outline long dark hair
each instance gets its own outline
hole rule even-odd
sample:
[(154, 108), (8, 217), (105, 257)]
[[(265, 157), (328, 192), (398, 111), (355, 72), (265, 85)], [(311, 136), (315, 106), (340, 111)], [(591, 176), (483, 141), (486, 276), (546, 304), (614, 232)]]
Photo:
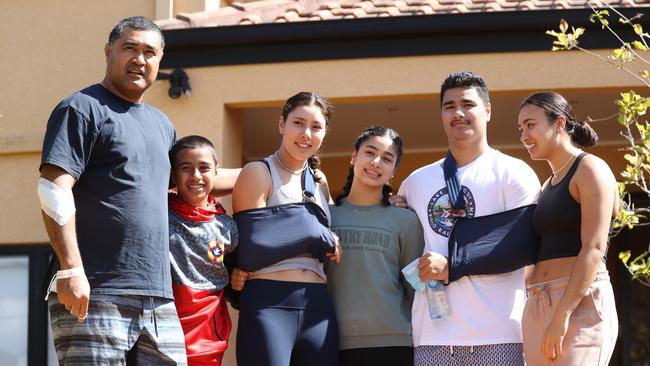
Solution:
[(565, 129), (575, 144), (582, 147), (587, 147), (594, 146), (598, 141), (598, 136), (588, 123), (576, 119), (573, 109), (569, 102), (561, 95), (556, 92), (535, 92), (522, 101), (520, 109), (527, 105), (534, 105), (543, 109), (551, 124), (555, 122), (560, 116), (564, 116), (566, 120)]
[[(331, 113), (333, 106), (327, 100), (327, 99), (316, 92), (299, 92), (288, 99), (282, 109), (282, 116), (286, 123), (286, 121), (291, 111), (300, 106), (315, 106), (320, 109), (325, 119), (326, 126), (328, 126)], [(308, 164), (311, 169), (315, 170), (320, 168), (320, 160), (317, 153), (308, 158)], [(320, 177), (315, 176), (315, 181), (320, 182)]]
[[(403, 152), (403, 143), (401, 138), (395, 130), (381, 126), (372, 126), (363, 131), (357, 138), (354, 144), (354, 151), (358, 152), (364, 142), (372, 137), (381, 137), (386, 136), (390, 138), (396, 147), (396, 156), (395, 169), (399, 166)], [(351, 164), (346, 182), (343, 188), (343, 193), (336, 197), (335, 202), (337, 206), (341, 205), (343, 200), (349, 195), (354, 178), (354, 168)], [(387, 182), (382, 188), (382, 203), (388, 207), (390, 204), (389, 199), (392, 188)]]

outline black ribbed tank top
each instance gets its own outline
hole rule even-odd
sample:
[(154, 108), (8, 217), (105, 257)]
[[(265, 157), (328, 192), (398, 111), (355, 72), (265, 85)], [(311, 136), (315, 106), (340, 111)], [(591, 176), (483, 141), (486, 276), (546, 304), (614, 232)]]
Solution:
[(581, 249), (581, 210), (580, 205), (571, 195), (569, 191), (569, 184), (582, 159), (587, 154), (583, 152), (576, 158), (565, 177), (556, 185), (551, 184), (552, 178), (541, 193), (533, 218), (533, 224), (541, 239), (540, 252), (537, 261), (559, 258), (577, 256)]

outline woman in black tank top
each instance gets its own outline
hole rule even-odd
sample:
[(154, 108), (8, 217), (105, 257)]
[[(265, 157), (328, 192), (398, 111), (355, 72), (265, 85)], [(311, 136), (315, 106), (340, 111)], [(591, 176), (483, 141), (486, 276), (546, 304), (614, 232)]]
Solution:
[(607, 365), (612, 354), (616, 339), (618, 324), (612, 288), (604, 263), (611, 221), (617, 210), (618, 198), (614, 175), (604, 161), (577, 148), (594, 146), (598, 137), (588, 124), (576, 120), (572, 108), (563, 96), (552, 92), (533, 93), (522, 102), (518, 122), (522, 142), (534, 160), (547, 160), (553, 173), (544, 184), (534, 218), (534, 225), (541, 238), (541, 246), (538, 261), (532, 274), (522, 323), (525, 357), (528, 365)]

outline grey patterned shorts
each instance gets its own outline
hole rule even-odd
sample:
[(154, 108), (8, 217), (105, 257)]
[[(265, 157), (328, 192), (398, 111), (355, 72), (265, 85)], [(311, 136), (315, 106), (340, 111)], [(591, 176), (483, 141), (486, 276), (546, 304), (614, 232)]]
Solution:
[(183, 332), (172, 300), (154, 297), (91, 294), (88, 315), (84, 322), (79, 322), (58, 300), (56, 294), (52, 293), (48, 302), (55, 348), (60, 365), (126, 365), (127, 361), (139, 365), (187, 365)]
[(524, 366), (523, 348), (521, 343), (510, 343), (508, 344), (480, 345), (476, 346), (419, 346), (414, 349), (414, 366), (517, 366)]

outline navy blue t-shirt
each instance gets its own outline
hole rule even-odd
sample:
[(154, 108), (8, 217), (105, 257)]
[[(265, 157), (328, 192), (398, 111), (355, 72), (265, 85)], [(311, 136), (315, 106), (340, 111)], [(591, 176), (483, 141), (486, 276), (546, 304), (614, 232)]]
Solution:
[(76, 231), (84, 268), (91, 287), (91, 294), (142, 295), (172, 298), (169, 251), (167, 192), (170, 172), (169, 151), (176, 138), (176, 132), (171, 122), (161, 111), (144, 104), (134, 104), (117, 97), (98, 83), (66, 98), (53, 111), (48, 122), (40, 165), (50, 164), (60, 167), (77, 179), (73, 191), (76, 208)]

